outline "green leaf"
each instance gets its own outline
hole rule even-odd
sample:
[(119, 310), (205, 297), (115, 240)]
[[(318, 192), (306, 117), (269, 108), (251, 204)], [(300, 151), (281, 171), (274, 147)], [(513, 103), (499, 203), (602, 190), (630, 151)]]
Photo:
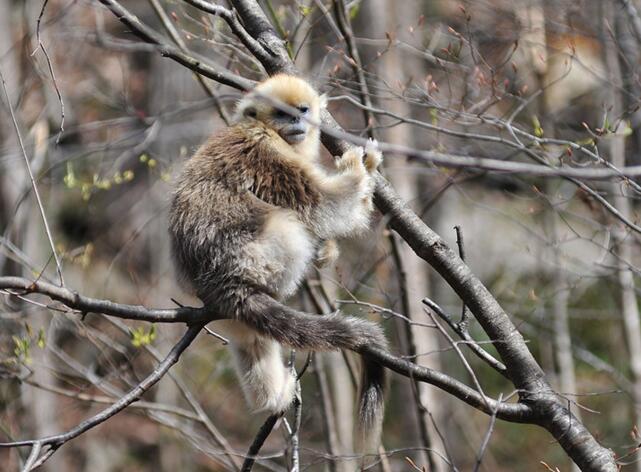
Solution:
[(535, 136), (540, 138), (544, 136), (544, 131), (538, 118), (535, 114), (532, 118), (534, 129), (534, 134)]
[(360, 9), (360, 3), (361, 2), (357, 3), (352, 7), (350, 8), (349, 13), (350, 20), (354, 20), (358, 14)]
[(132, 330), (131, 331), (132, 340), (131, 341), (133, 346), (139, 347), (151, 344), (155, 340), (156, 336), (156, 330), (155, 325), (152, 324), (150, 330), (146, 331), (144, 327), (139, 327)]
[(40, 349), (44, 349), (46, 345), (46, 341), (44, 328), (40, 328), (38, 335), (37, 342), (36, 340), (37, 345)]
[(66, 187), (70, 189), (75, 187), (78, 183), (75, 174), (72, 163), (68, 161), (66, 166), (67, 170), (66, 174), (63, 179), (63, 181)]

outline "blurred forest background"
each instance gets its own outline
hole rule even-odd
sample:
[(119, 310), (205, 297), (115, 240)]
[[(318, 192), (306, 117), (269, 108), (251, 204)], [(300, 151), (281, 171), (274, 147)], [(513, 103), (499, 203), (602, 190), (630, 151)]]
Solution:
[[(299, 69), (329, 98), (329, 110), (349, 133), (419, 150), (524, 163), (612, 169), (641, 164), (641, 23), (634, 0), (368, 0), (337, 2), (326, 0), (260, 0)], [(0, 274), (57, 280), (56, 256), (68, 287), (88, 296), (153, 307), (199, 304), (176, 284), (169, 252), (166, 215), (174, 175), (205, 137), (225, 126), (240, 92), (196, 75), (139, 40), (96, 0), (41, 0), (0, 0), (0, 66), (9, 100), (0, 92)], [(384, 174), (411, 207), (454, 248), (461, 239), (466, 261), (510, 315), (550, 381), (601, 444), (615, 451), (624, 470), (641, 470), (637, 449), (641, 414), (641, 334), (638, 303), (641, 237), (637, 202), (641, 187), (636, 178), (589, 180), (577, 177), (435, 165), (420, 157), (387, 152)], [(66, 431), (119, 397), (152, 370), (181, 334), (179, 327), (63, 313), (46, 298), (29, 298), (0, 289), (0, 435), (3, 440), (35, 438)], [(172, 370), (142, 401), (65, 445), (41, 467), (48, 471), (178, 471), (235, 470), (267, 414), (251, 412), (244, 400), (224, 343), (203, 333)], [(458, 321), (463, 303), (435, 272), (386, 227), (386, 219), (377, 214), (365, 238), (341, 242), (342, 255), (335, 267), (311, 272), (307, 284), (290, 303), (306, 311), (340, 309), (382, 322), (394, 352), (472, 384), (475, 380), (493, 398), (514, 396), (513, 386), (452, 338), (421, 300), (427, 297)], [(569, 471), (574, 466), (548, 432), (535, 426), (496, 421), (434, 387), (392, 374), (383, 437), (385, 452), (373, 470)], [(302, 380), (301, 469), (343, 471), (353, 467), (354, 387), (350, 370), (354, 355), (317, 354)], [(178, 0), (123, 0), (121, 4), (170, 42), (248, 79), (259, 80), (265, 73), (221, 19)], [(291, 448), (284, 423), (269, 437), (255, 470), (286, 470)], [(20, 470), (29, 450), (0, 448), (0, 470)], [(47, 234), (11, 115), (13, 110), (52, 236)], [(468, 330), (489, 352), (495, 352), (472, 317)], [(297, 365), (303, 365), (306, 353), (297, 353)], [(457, 348), (467, 356), (468, 368), (462, 363)]]

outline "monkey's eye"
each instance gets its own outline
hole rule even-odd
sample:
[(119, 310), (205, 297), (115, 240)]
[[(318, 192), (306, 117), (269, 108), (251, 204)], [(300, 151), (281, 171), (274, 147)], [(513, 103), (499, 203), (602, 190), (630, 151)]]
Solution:
[(287, 118), (289, 115), (286, 111), (278, 109), (277, 108), (274, 112), (274, 116), (277, 118), (284, 119), (282, 118)]
[(299, 111), (303, 114), (304, 114), (308, 113), (310, 109), (309, 106), (305, 105), (299, 105), (301, 106), (297, 107)]

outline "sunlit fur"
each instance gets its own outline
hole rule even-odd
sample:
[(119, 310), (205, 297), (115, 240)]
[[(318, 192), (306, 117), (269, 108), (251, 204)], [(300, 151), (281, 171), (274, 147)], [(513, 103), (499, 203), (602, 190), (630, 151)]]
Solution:
[[(367, 229), (372, 208), (373, 173), (382, 159), (375, 146), (349, 149), (337, 162), (336, 172), (329, 174), (318, 164), (319, 130), (314, 124), (319, 122), (323, 100), (306, 81), (292, 76), (278, 75), (262, 83), (239, 102), (235, 124), (210, 138), (187, 163), (177, 183), (170, 214), (170, 230), (176, 267), (185, 281), (206, 304), (227, 314), (233, 320), (224, 322), (226, 331), (233, 342), (234, 357), (249, 401), (257, 408), (281, 413), (290, 406), (294, 393), (294, 378), (281, 359), (281, 345), (310, 350), (357, 349), (363, 345), (387, 346), (380, 326), (365, 320), (337, 315), (319, 316), (298, 312), (280, 302), (295, 292), (315, 259), (326, 260), (336, 256), (335, 238), (356, 234)], [(382, 418), (383, 367), (368, 361), (363, 370), (360, 416), (365, 434), (377, 436)], [(291, 145), (280, 136), (284, 120), (274, 120), (276, 104), (282, 102), (294, 108), (306, 108), (306, 133), (300, 142)]]
[(305, 81), (293, 76), (281, 74), (273, 77), (260, 84), (251, 92), (244, 97), (238, 104), (235, 116), (236, 121), (241, 121), (245, 119), (245, 114), (248, 108), (253, 108), (257, 111), (256, 120), (265, 124), (270, 128), (275, 129), (272, 111), (279, 102), (294, 108), (302, 104), (310, 106), (310, 116), (308, 117), (310, 128), (304, 141), (299, 144), (291, 146), (298, 156), (307, 161), (314, 161), (318, 159), (320, 143), (320, 129), (312, 124), (319, 124), (321, 110), (326, 104), (325, 97), (320, 95)]

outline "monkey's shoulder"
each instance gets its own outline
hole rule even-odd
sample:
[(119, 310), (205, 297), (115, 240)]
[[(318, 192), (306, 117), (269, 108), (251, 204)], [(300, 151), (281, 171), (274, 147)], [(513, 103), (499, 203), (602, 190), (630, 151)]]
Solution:
[(251, 165), (254, 170), (253, 183), (250, 189), (258, 198), (271, 204), (304, 212), (319, 204), (321, 196), (316, 169), (310, 164), (314, 159), (310, 156), (300, 156), (286, 143), (280, 137), (262, 136), (256, 142), (256, 153), (252, 159)]
[[(300, 156), (271, 129), (258, 125), (249, 125), (242, 123), (227, 128), (211, 137), (198, 151), (187, 165), (201, 177), (223, 185), (228, 189), (237, 192), (249, 191), (261, 200), (272, 205), (303, 211), (317, 204), (321, 197), (313, 167), (305, 161), (304, 156)], [(194, 182), (199, 179), (190, 179)]]

